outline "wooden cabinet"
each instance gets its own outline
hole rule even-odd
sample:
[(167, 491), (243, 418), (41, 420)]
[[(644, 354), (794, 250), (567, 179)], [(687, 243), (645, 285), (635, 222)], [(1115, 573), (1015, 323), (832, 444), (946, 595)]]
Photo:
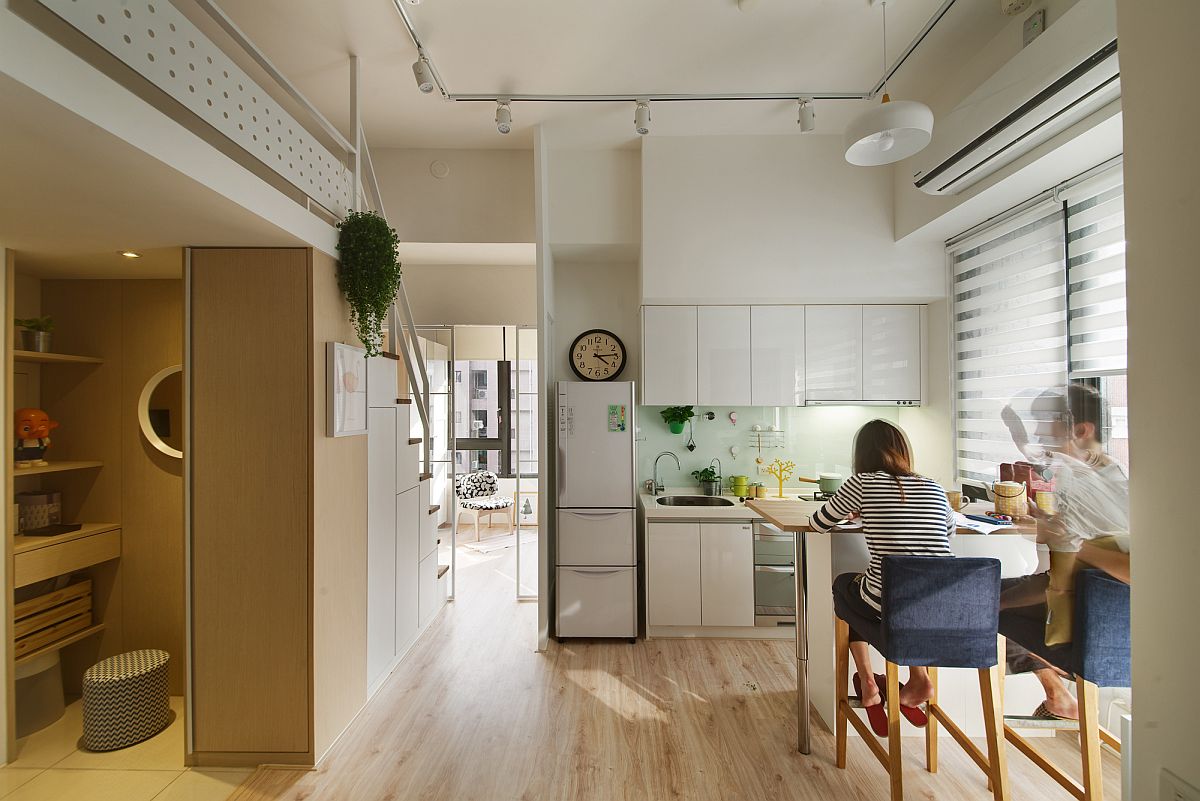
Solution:
[(922, 362), (921, 307), (914, 305), (886, 305), (882, 306), (864, 306), (862, 312), (863, 349), (862, 356), (863, 400), (902, 401), (920, 401), (922, 396), (921, 366)]
[(700, 523), (650, 523), (647, 527), (647, 619), (650, 626), (701, 626)]
[(697, 351), (697, 402), (702, 404), (740, 406), (750, 405), (751, 399), (751, 346), (750, 306), (701, 306), (696, 309), (697, 319), (696, 347)]
[(752, 523), (746, 522), (726, 523), (704, 523), (700, 525), (700, 554), (701, 624), (705, 626), (754, 626), (754, 553)]
[(805, 306), (753, 306), (750, 310), (750, 405), (782, 407), (803, 405), (805, 401)]
[(847, 401), (862, 400), (862, 305), (826, 305), (822, 306), (805, 306), (805, 353), (806, 395), (808, 401)]
[(692, 405), (697, 403), (697, 308), (693, 306), (644, 306), (643, 314), (642, 404), (659, 406), (676, 405)]

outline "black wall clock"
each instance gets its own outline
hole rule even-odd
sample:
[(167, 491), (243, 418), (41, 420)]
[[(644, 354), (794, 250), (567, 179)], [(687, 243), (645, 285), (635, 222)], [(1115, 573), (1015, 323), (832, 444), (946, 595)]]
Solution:
[(579, 334), (572, 344), (569, 355), (572, 370), (581, 379), (587, 381), (613, 381), (619, 376), (626, 364), (626, 349), (620, 338), (608, 330), (594, 329)]

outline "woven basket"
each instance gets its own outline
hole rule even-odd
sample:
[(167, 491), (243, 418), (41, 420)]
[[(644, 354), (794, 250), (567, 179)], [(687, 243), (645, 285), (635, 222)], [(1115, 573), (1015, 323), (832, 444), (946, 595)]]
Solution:
[(1028, 506), (1026, 484), (1017, 482), (1001, 481), (993, 485), (995, 511), (1000, 514), (1016, 517), (1028, 515)]

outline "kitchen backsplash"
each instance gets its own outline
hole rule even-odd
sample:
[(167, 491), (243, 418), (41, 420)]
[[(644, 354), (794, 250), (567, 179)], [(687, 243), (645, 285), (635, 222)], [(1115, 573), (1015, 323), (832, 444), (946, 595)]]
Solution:
[[(689, 452), (686, 447), (689, 431), (677, 435), (670, 432), (660, 413), (663, 407), (640, 406), (637, 410), (637, 458), (639, 483), (652, 476), (655, 457), (662, 451), (671, 451), (679, 458), (681, 469), (677, 472), (672, 460), (664, 458), (660, 464), (660, 478), (667, 487), (696, 486), (691, 472), (708, 466), (714, 456), (720, 459), (724, 476), (745, 475), (770, 487), (776, 483), (770, 475), (759, 474), (755, 460), (760, 455), (752, 440), (753, 426), (758, 425), (765, 431), (774, 425), (781, 431), (782, 448), (762, 448), (761, 456), (766, 465), (776, 458), (795, 462), (794, 476), (816, 477), (819, 472), (834, 472), (850, 476), (853, 436), (864, 423), (879, 418), (898, 423), (899, 409), (890, 407), (824, 406), (777, 408), (755, 407), (694, 407), (697, 416), (692, 420), (696, 450)], [(798, 483), (793, 477), (785, 487), (816, 489), (815, 485)], [(730, 412), (737, 413), (737, 424), (730, 423)], [(701, 416), (710, 411), (716, 415), (711, 421)], [(729, 450), (734, 445), (740, 450), (735, 458)]]

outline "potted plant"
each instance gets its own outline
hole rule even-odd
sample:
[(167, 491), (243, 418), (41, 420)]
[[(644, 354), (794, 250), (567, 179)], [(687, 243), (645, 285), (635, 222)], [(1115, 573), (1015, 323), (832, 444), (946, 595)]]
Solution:
[(670, 431), (674, 434), (681, 434), (688, 420), (694, 417), (693, 406), (674, 406), (665, 408), (661, 412), (662, 417), (669, 427)]
[(401, 269), (397, 256), (398, 236), (383, 218), (371, 211), (351, 212), (338, 224), (339, 236), (337, 247), (339, 255), (338, 285), (350, 306), (351, 321), (369, 357), (382, 354), (383, 327), (400, 285)]
[(14, 319), (15, 325), (21, 329), (22, 350), (40, 352), (44, 353), (50, 352), (51, 334), (54, 328), (53, 319), (48, 316), (43, 317), (21, 318)]
[(694, 471), (690, 474), (699, 484), (704, 495), (719, 495), (721, 491), (721, 476), (717, 473), (716, 468), (710, 466), (699, 470)]

